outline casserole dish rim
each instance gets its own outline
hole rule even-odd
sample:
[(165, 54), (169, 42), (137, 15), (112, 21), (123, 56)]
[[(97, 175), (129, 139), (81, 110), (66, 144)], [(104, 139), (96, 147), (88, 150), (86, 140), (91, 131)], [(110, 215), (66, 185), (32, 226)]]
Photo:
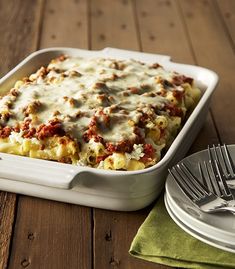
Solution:
[[(87, 166), (75, 166), (82, 171), (88, 171), (96, 173), (100, 175), (104, 174), (107, 175), (132, 175), (145, 174), (161, 168), (167, 164), (172, 157), (176, 154), (180, 144), (183, 143), (183, 139), (190, 127), (195, 121), (197, 116), (212, 94), (218, 82), (218, 75), (213, 71), (203, 67), (192, 65), (179, 63), (170, 61), (170, 56), (126, 50), (111, 48), (105, 48), (101, 50), (90, 50), (62, 47), (52, 47), (39, 50), (32, 53), (28, 56), (4, 76), (0, 80), (0, 85), (12, 76), (32, 59), (51, 52), (63, 54), (66, 52), (69, 54), (77, 54), (77, 56), (85, 57), (102, 57), (118, 59), (142, 58), (142, 61), (148, 63), (152, 62), (153, 63), (158, 62), (163, 65), (164, 69), (168, 70), (169, 69), (178, 72), (177, 68), (190, 70), (196, 74), (197, 73), (202, 72), (211, 77), (208, 80), (208, 84), (199, 101), (196, 106), (187, 119), (172, 143), (158, 163), (144, 169), (132, 171), (123, 171), (99, 169)], [(44, 160), (47, 162), (52, 162), (48, 160)], [(58, 163), (59, 166), (64, 164)], [(39, 67), (35, 65), (35, 69)], [(180, 71), (183, 75), (184, 72)], [(15, 155), (20, 158), (21, 156)], [(25, 158), (31, 158), (26, 156)], [(74, 165), (70, 165), (72, 166), (74, 169)]]

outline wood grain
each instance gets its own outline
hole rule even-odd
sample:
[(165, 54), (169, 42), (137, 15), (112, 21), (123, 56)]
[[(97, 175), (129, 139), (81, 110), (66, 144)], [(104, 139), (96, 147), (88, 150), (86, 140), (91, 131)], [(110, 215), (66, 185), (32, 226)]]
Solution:
[[(196, 151), (206, 147), (208, 143), (217, 142), (218, 138), (214, 123), (222, 140), (228, 143), (233, 142), (235, 127), (233, 118), (234, 80), (235, 63), (233, 50), (234, 42), (233, 11), (234, 5), (233, 0), (214, 1), (204, 0), (193, 1), (183, 0), (176, 1), (170, 0), (115, 0), (111, 2), (107, 0), (76, 0), (65, 1), (61, 0), (35, 1), (26, 0), (22, 1), (12, 0), (6, 1), (0, 0), (0, 33), (2, 38), (0, 42), (0, 75), (2, 75), (30, 52), (38, 48), (53, 46), (67, 46), (84, 48), (101, 49), (108, 46), (171, 55), (174, 61), (196, 64), (213, 69), (219, 73), (221, 81), (212, 103), (212, 109), (190, 152)], [(46, 268), (55, 269), (67, 268), (98, 269), (133, 269), (146, 268), (151, 269), (170, 268), (162, 265), (146, 262), (132, 257), (127, 253), (132, 240), (140, 226), (150, 211), (151, 207), (135, 212), (116, 212), (73, 205), (23, 196), (19, 196), (18, 205), (16, 210), (16, 195), (0, 192), (0, 269), (7, 268), (7, 263), (9, 269), (24, 268), (42, 269)], [(8, 262), (9, 247), (13, 224), (15, 229), (11, 247), (11, 255)], [(16, 219), (14, 224), (14, 216), (16, 212)]]
[(111, 2), (108, 0), (91, 0), (91, 47), (94, 49), (102, 49), (105, 47), (113, 47), (129, 49), (134, 50), (138, 50), (139, 48), (137, 32), (135, 24), (134, 12), (132, 2), (129, 0), (115, 0)]
[[(45, 200), (24, 196), (20, 196), (18, 205), (17, 216), (12, 247), (9, 269), (22, 268), (45, 269), (43, 268), (58, 269), (77, 268), (88, 269), (92, 268), (92, 212), (90, 208)], [(41, 28), (41, 42), (39, 42), (41, 47), (58, 46), (67, 46), (88, 48), (87, 5), (86, 1), (62, 1), (46, 1), (43, 16), (43, 24)]]
[(235, 1), (233, 0), (217, 0), (216, 2), (220, 10), (220, 13), (221, 17), (225, 23), (227, 29), (225, 29), (225, 31), (228, 30), (228, 32), (232, 42), (232, 44), (235, 50), (235, 26), (234, 28), (235, 22)]
[(91, 225), (89, 220), (91, 219), (91, 212), (86, 208), (79, 206), (40, 199), (25, 196), (21, 196), (18, 204), (17, 217), (9, 269), (22, 268), (31, 268), (35, 269), (48, 268), (52, 269), (65, 268), (91, 268)]
[(193, 1), (183, 0), (179, 2), (185, 22), (187, 26), (187, 29), (198, 64), (211, 69), (217, 72), (220, 78), (220, 82), (212, 100), (212, 112), (215, 124), (216, 124), (221, 140), (226, 143), (233, 143), (235, 131), (234, 116), (233, 110), (234, 106), (235, 92), (234, 90), (235, 80), (234, 72), (235, 68), (235, 56), (228, 36), (224, 29), (223, 23), (217, 10), (214, 5), (214, 1), (201, 0)]
[[(147, 0), (149, 1), (137, 1), (133, 3), (133, 9), (129, 8), (129, 13), (121, 11), (121, 4), (118, 11), (123, 14), (122, 19), (124, 20), (131, 15), (132, 9), (136, 12), (135, 17), (137, 18), (136, 23), (137, 28), (140, 32), (140, 41), (144, 40), (140, 44), (132, 44), (134, 40), (138, 40), (138, 34), (134, 28), (128, 30), (128, 37), (129, 43), (133, 45), (133, 49), (139, 47), (146, 51), (171, 55), (175, 59), (179, 61), (186, 61), (189, 63), (194, 63), (194, 60), (189, 42), (186, 35), (183, 22), (181, 19), (178, 9), (174, 1), (167, 1), (167, 5), (164, 1)], [(133, 269), (148, 266), (148, 268), (161, 268), (161, 265), (143, 262), (128, 255), (128, 250), (135, 234), (147, 215), (151, 207), (142, 211), (125, 213), (107, 211), (98, 209), (94, 209), (94, 262), (95, 268), (131, 268)], [(92, 16), (91, 25), (97, 25), (112, 24), (113, 35), (118, 37), (119, 31), (119, 22), (112, 19), (115, 15), (117, 9), (110, 9), (106, 17), (102, 11), (102, 16)], [(212, 136), (216, 141), (217, 137), (210, 115), (204, 128), (195, 145), (195, 151), (198, 145), (205, 146)], [(97, 44), (98, 40), (92, 32), (92, 39), (91, 44), (94, 49), (100, 48), (101, 44), (106, 47), (106, 41), (102, 40)], [(165, 35), (165, 31), (162, 30), (162, 25), (168, 25), (171, 32), (171, 23), (174, 23), (174, 34)], [(102, 9), (104, 1), (95, 1), (97, 8)], [(122, 40), (114, 39), (116, 47), (122, 46)], [(181, 40), (180, 45), (173, 46), (176, 40)], [(108, 35), (103, 27), (99, 27), (103, 32), (105, 36)], [(149, 37), (154, 33), (158, 38)], [(164, 40), (164, 43), (157, 41)], [(96, 10), (93, 6), (91, 10)], [(174, 22), (170, 19), (174, 17)]]
[[(136, 8), (140, 33), (141, 33), (142, 47), (144, 51), (149, 51), (155, 53), (170, 55), (173, 61), (191, 64), (197, 64), (197, 60), (190, 40), (187, 33), (185, 23), (180, 12), (176, 1), (148, 0), (146, 1), (136, 1)], [(189, 152), (190, 153), (206, 148), (209, 143), (214, 142), (212, 143), (218, 142), (217, 134), (210, 114), (209, 114), (204, 125)]]
[(14, 222), (15, 213), (16, 201), (16, 195), (14, 194), (4, 192), (0, 192), (0, 268), (3, 269), (7, 268), (7, 264), (9, 255), (9, 248), (12, 234), (12, 230)]
[(51, 47), (56, 47), (61, 46), (66, 47), (87, 48), (88, 44), (88, 26), (89, 28), (88, 19), (88, 5), (86, 0), (67, 1), (47, 0), (46, 3), (44, 15), (43, 19), (42, 32), (40, 44), (40, 48)]
[[(42, 1), (36, 1), (32, 4), (30, 0), (22, 1), (23, 2), (10, 0), (6, 2), (2, 0), (0, 3), (0, 34), (1, 38), (0, 43), (0, 76), (2, 76), (12, 68), (27, 55), (36, 49), (38, 38), (38, 34), (40, 22), (40, 11), (42, 7)], [(3, 269), (7, 268), (10, 244), (14, 223), (16, 203), (17, 199), (15, 194), (0, 192), (0, 268)]]
[(147, 216), (148, 212), (151, 210), (152, 206), (135, 212), (115, 212), (99, 209), (94, 209), (94, 269), (98, 269), (102, 268), (107, 269), (120, 269), (137, 269), (141, 268), (156, 269), (164, 269), (171, 268), (162, 265), (144, 261), (145, 260), (138, 259), (131, 256), (128, 253), (131, 243), (140, 226), (143, 222)]
[(2, 76), (12, 68), (20, 61), (27, 56), (27, 55), (35, 50), (37, 45), (41, 11), (42, 5), (42, 1), (38, 0), (34, 1), (32, 5), (30, 0), (23, 1), (11, 0), (7, 1), (1, 0), (0, 3), (0, 33), (1, 37), (0, 42), (0, 76)]
[[(94, 209), (94, 269), (106, 269), (110, 268), (131, 269), (146, 268), (150, 269), (159, 268), (169, 268), (160, 265), (147, 262), (131, 257), (128, 253), (131, 243), (139, 227), (143, 222), (151, 208), (140, 211), (124, 213), (125, 212), (117, 212), (99, 209)], [(107, 3), (111, 3), (107, 0), (91, 1), (91, 49), (100, 49), (109, 46), (137, 50), (142, 46), (138, 41), (138, 35), (135, 18), (136, 18), (135, 7), (131, 1), (113, 1), (111, 5)], [(121, 25), (127, 25), (124, 27)]]
[(176, 61), (191, 64), (195, 63), (193, 58), (193, 54), (190, 47), (181, 17), (178, 11), (177, 6), (175, 1), (149, 0), (143, 1), (135, 1), (137, 15), (142, 47), (143, 51), (154, 53), (170, 55), (173, 61)]

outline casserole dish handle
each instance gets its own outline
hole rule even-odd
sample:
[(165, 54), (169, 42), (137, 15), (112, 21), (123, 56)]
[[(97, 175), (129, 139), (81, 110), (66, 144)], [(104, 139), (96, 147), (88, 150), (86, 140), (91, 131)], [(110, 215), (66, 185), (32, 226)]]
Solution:
[(0, 178), (2, 178), (27, 183), (40, 185), (58, 188), (65, 189), (71, 189), (73, 180), (76, 175), (85, 170), (83, 167), (78, 166), (74, 166), (67, 164), (37, 159), (19, 156), (4, 153), (0, 153)]

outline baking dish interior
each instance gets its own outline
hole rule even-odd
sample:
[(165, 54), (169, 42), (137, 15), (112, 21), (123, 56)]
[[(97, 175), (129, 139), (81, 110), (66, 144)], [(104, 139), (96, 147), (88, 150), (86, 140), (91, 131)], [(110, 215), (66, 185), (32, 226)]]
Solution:
[[(175, 139), (160, 161), (151, 167), (142, 170), (132, 171), (122, 171), (106, 170), (88, 167), (77, 167), (73, 165), (44, 161), (48, 171), (58, 166), (58, 171), (65, 168), (65, 175), (69, 174), (73, 175), (64, 182), (65, 187), (61, 187), (61, 183), (54, 177), (49, 180), (42, 180), (39, 171), (35, 181), (26, 181), (23, 174), (22, 178), (10, 180), (1, 176), (0, 186), (1, 190), (9, 191), (49, 199), (66, 202), (114, 210), (130, 211), (140, 209), (150, 204), (160, 193), (164, 185), (167, 169), (169, 167), (183, 157), (191, 145), (206, 117), (208, 110), (210, 99), (218, 81), (218, 77), (216, 73), (205, 68), (171, 62), (169, 56), (137, 52), (110, 48), (106, 48), (100, 51), (92, 51), (69, 48), (48, 48), (33, 53), (20, 63), (0, 80), (0, 91), (1, 95), (7, 93), (17, 80), (34, 72), (39, 68), (48, 64), (50, 60), (64, 54), (71, 56), (92, 57), (103, 57), (117, 59), (133, 59), (148, 63), (159, 63), (167, 70), (172, 70), (193, 78), (197, 86), (202, 90), (203, 94), (197, 105), (190, 115)], [(30, 164), (29, 157), (24, 157), (25, 167)], [(7, 154), (8, 158), (13, 160), (12, 155)], [(22, 156), (13, 156), (19, 160)]]
[[(209, 102), (212, 94), (218, 81), (218, 77), (217, 74), (210, 70), (201, 67), (176, 63), (171, 62), (169, 56), (144, 53), (108, 48), (98, 51), (91, 51), (69, 48), (50, 48), (48, 49), (44, 49), (33, 53), (24, 60), (5, 76), (0, 80), (1, 90), (1, 94), (7, 93), (8, 90), (14, 85), (15, 81), (35, 71), (39, 68), (48, 64), (50, 60), (64, 54), (71, 56), (92, 57), (104, 57), (118, 59), (130, 59), (130, 58), (142, 61), (148, 63), (155, 63), (157, 62), (162, 65), (166, 70), (170, 70), (178, 72), (191, 77), (195, 80), (197, 86), (202, 90), (203, 94), (199, 102), (187, 120), (179, 133), (161, 160), (157, 164), (143, 170), (133, 171), (110, 171), (93, 168), (87, 168), (87, 171), (91, 171), (99, 174), (114, 175), (112, 174), (121, 175), (134, 175), (143, 173), (146, 174), (151, 171), (167, 165), (177, 152), (182, 143), (185, 143), (184, 138), (185, 140), (187, 134), (194, 123), (198, 121), (198, 118), (203, 108), (208, 107)], [(191, 144), (194, 141), (190, 141)]]

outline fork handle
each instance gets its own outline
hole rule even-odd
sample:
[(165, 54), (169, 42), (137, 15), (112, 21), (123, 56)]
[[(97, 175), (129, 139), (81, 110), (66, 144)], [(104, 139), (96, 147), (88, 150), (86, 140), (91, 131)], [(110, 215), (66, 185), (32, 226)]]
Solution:
[(235, 215), (235, 206), (228, 206), (226, 207), (218, 208), (218, 211), (225, 210), (223, 211), (228, 211)]

